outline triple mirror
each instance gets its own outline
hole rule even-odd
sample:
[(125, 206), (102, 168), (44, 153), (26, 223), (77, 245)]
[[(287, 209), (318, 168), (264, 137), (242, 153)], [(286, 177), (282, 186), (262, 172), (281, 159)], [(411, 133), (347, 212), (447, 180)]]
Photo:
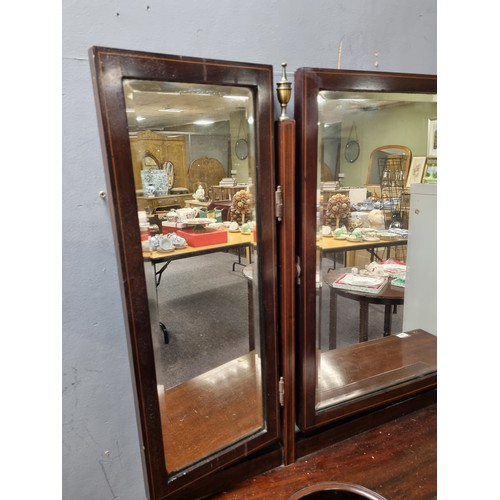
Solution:
[[(429, 157), (429, 123), (436, 127), (436, 78), (432, 76), (352, 72), (303, 68), (295, 73), (295, 114), (297, 121), (297, 193), (286, 193), (288, 199), (295, 198), (299, 205), (292, 223), (298, 241), (277, 241), (272, 66), (268, 66), (93, 47), (90, 53), (115, 241), (120, 267), (122, 289), (150, 496), (155, 499), (205, 494), (204, 486), (217, 487), (216, 474), (241, 465), (250, 456), (256, 460), (249, 473), (282, 465), (283, 440), (293, 449), (297, 431), (310, 431), (436, 387), (435, 337), (428, 334), (391, 335), (392, 312), (405, 313), (401, 302), (381, 303), (377, 330), (366, 327), (366, 309), (344, 330), (338, 321), (347, 319), (341, 301), (332, 290), (332, 279), (340, 269), (365, 266), (359, 255), (370, 261), (389, 257), (388, 248), (397, 261), (405, 258), (404, 232), (408, 222), (407, 186), (415, 158)], [(377, 211), (379, 229), (399, 228), (395, 241), (354, 241), (332, 238), (335, 231), (366, 215), (366, 208)], [(280, 323), (284, 297), (297, 293), (297, 307), (291, 314), (297, 342)], [(297, 274), (285, 282), (290, 289), (280, 291), (283, 262), (295, 262), (297, 244)], [(285, 408), (294, 407), (290, 413), (280, 411), (280, 378), (283, 374), (289, 387)], [(346, 144), (352, 142), (355, 129), (356, 154), (344, 156)], [(278, 353), (284, 344), (292, 349), (280, 358)], [(293, 136), (287, 150), (296, 151)], [(293, 253), (284, 258), (277, 250)], [(352, 218), (355, 203), (360, 213)]]
[[(412, 307), (404, 301), (404, 274), (409, 236), (408, 225), (412, 182), (423, 182), (423, 170), (429, 151), (429, 123), (435, 123), (437, 114), (436, 77), (431, 75), (413, 75), (302, 68), (295, 73), (295, 112), (297, 120), (300, 174), (308, 182), (299, 182), (300, 218), (299, 253), (302, 289), (299, 295), (299, 360), (308, 367), (307, 376), (300, 379), (299, 425), (302, 430), (309, 430), (363, 410), (386, 405), (404, 392), (423, 390), (436, 384), (436, 337), (428, 332), (404, 333), (401, 328), (405, 307)], [(352, 142), (352, 130), (356, 130), (356, 156), (342, 154)], [(400, 281), (392, 281), (399, 271)]]
[(276, 263), (273, 194), (272, 67), (223, 62), (94, 47), (90, 51), (117, 247), (120, 258), (124, 298), (127, 305), (129, 335), (144, 442), (144, 452), (153, 498), (163, 498), (256, 450), (272, 445), (278, 438), (276, 326)]

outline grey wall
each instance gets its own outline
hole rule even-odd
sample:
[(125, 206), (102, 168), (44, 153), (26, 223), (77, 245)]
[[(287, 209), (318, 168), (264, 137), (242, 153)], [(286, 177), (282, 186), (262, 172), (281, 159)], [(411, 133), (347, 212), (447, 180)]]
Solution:
[(436, 73), (436, 0), (336, 0), (256, 0), (244, 2), (239, 0), (197, 1), (124, 0), (111, 2), (67, 0), (63, 2), (63, 153), (62, 157), (63, 181), (63, 325), (63, 448), (63, 499), (105, 499), (136, 500), (148, 497), (144, 479), (132, 381), (108, 206), (98, 193), (106, 189), (87, 51), (93, 45), (274, 65), (276, 82), (281, 76), (281, 62), (288, 62), (289, 80), (299, 66), (336, 68), (341, 44), (341, 68), (346, 69)]

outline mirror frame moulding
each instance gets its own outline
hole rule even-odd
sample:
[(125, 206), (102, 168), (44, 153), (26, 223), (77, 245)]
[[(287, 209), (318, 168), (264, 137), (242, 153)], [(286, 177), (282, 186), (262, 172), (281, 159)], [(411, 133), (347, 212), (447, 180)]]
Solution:
[[(282, 464), (279, 442), (278, 357), (277, 329), (278, 319), (277, 294), (277, 250), (274, 197), (275, 176), (274, 165), (273, 66), (236, 62), (193, 58), (94, 46), (89, 49), (89, 60), (91, 68), (110, 208), (125, 316), (126, 333), (132, 369), (135, 379), (135, 396), (141, 434), (145, 472), (150, 495), (152, 499), (186, 497), (203, 486), (206, 493), (217, 481), (216, 472), (227, 474), (230, 467), (237, 467), (239, 480), (243, 477), (241, 461), (257, 457), (252, 470), (254, 474)], [(258, 199), (257, 210), (257, 244), (259, 259), (259, 283), (262, 305), (261, 309), (262, 345), (266, 362), (263, 378), (264, 427), (260, 431), (186, 468), (169, 476), (165, 464), (151, 332), (151, 323), (138, 220), (136, 196), (122, 82), (126, 78), (246, 87), (253, 91), (255, 110), (256, 164), (255, 173)], [(267, 452), (270, 458), (262, 461), (262, 454)]]
[(437, 385), (437, 373), (432, 373), (427, 376), (335, 406), (317, 411), (315, 398), (317, 371), (316, 348), (316, 295), (315, 291), (316, 269), (316, 210), (318, 147), (318, 110), (317, 97), (320, 90), (345, 91), (437, 94), (437, 75), (376, 72), (305, 67), (295, 70), (295, 98), (294, 105), (297, 128), (297, 171), (301, 178), (297, 180), (297, 211), (299, 215), (297, 222), (297, 251), (301, 266), (301, 285), (298, 290), (297, 300), (298, 310), (297, 314), (298, 364), (302, 368), (297, 370), (297, 392), (298, 398), (297, 423), (301, 432), (307, 433), (359, 416), (368, 411), (374, 411), (436, 389)]

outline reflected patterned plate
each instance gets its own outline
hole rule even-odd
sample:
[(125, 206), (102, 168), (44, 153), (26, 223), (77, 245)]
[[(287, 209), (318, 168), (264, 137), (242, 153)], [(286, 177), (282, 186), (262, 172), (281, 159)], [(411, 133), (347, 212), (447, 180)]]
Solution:
[(180, 222), (182, 222), (189, 225), (204, 225), (211, 224), (217, 222), (216, 219), (212, 218), (194, 218), (190, 219), (185, 219)]

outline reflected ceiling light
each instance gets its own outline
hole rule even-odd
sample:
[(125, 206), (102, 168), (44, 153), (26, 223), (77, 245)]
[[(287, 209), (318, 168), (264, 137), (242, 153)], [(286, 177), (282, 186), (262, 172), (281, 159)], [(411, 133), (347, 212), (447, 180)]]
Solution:
[(249, 117), (247, 121), (248, 121), (248, 124), (252, 125), (254, 123), (254, 119), (251, 115), (251, 117)]
[(141, 116), (137, 116), (136, 119), (138, 121), (143, 121), (147, 118)]
[(242, 101), (247, 101), (248, 99), (248, 97), (246, 96), (228, 95), (224, 95), (223, 98), (235, 100)]
[(197, 120), (193, 122), (195, 123), (193, 124), (198, 125), (205, 125), (203, 126), (214, 124), (214, 121), (212, 120)]
[(182, 109), (165, 106), (165, 107), (159, 109), (159, 111), (163, 112), (176, 113), (180, 113), (184, 111)]

